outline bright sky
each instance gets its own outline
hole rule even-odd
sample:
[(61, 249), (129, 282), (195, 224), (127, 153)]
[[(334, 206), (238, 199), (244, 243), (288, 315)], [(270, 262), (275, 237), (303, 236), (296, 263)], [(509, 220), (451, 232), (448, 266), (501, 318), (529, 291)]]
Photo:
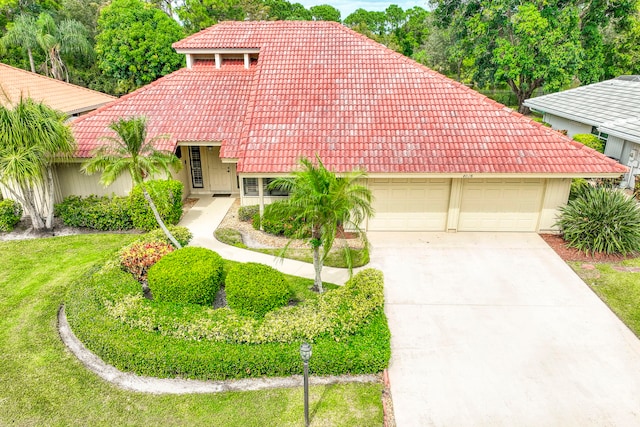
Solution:
[(360, 0), (290, 0), (291, 3), (299, 2), (308, 9), (314, 5), (329, 4), (341, 11), (341, 19), (344, 19), (358, 8), (364, 9), (368, 11), (384, 11), (389, 5), (394, 4), (399, 5), (404, 11), (415, 6), (419, 6), (427, 10), (427, 0), (401, 0), (397, 1), (379, 0), (368, 1)]

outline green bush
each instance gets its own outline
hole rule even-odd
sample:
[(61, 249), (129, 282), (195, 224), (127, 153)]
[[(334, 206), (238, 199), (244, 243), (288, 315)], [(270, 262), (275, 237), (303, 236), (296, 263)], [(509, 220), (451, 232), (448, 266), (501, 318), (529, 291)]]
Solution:
[(248, 206), (241, 206), (238, 210), (238, 216), (240, 221), (248, 222), (250, 220), (257, 214), (259, 213), (259, 205), (252, 205)]
[[(164, 222), (168, 225), (174, 225), (178, 223), (182, 215), (183, 201), (182, 203), (183, 185), (180, 181), (174, 180), (151, 180), (144, 183), (145, 187), (153, 200)], [(129, 195), (130, 211), (134, 228), (148, 231), (158, 228), (157, 222), (145, 198), (140, 186), (135, 186)]]
[[(118, 310), (118, 301), (139, 298), (140, 285), (114, 262), (108, 264), (68, 287), (65, 306), (71, 328), (84, 345), (108, 363), (122, 370), (155, 377), (178, 377), (208, 380), (219, 380), (239, 378), (284, 376), (303, 373), (299, 357), (300, 339), (283, 342), (265, 342), (261, 344), (248, 344), (225, 340), (226, 337), (203, 340), (171, 335), (160, 326), (152, 325), (133, 326), (113, 314)], [(310, 365), (310, 372), (315, 375), (366, 374), (379, 372), (387, 367), (390, 356), (390, 335), (384, 311), (380, 307), (368, 314), (365, 321), (348, 329), (352, 332), (339, 335), (327, 334), (317, 335), (313, 340), (313, 354)], [(169, 318), (183, 320), (180, 326), (167, 323), (173, 331), (183, 328), (186, 335), (200, 321), (205, 322), (213, 312), (233, 313), (227, 309), (214, 310), (204, 307), (180, 305), (144, 300), (142, 306), (156, 307)], [(366, 302), (366, 288), (377, 288), (381, 291), (381, 274), (377, 272), (358, 279), (354, 276), (355, 289), (345, 290), (342, 319), (353, 321), (348, 315), (349, 297), (356, 296)], [(242, 333), (244, 324), (228, 325), (229, 329)], [(278, 312), (285, 312), (298, 307), (287, 307), (268, 314), (265, 320)], [(280, 329), (287, 331), (286, 317), (279, 324)], [(296, 325), (307, 324), (313, 319), (296, 320)], [(192, 312), (201, 312), (200, 317), (188, 318)], [(238, 318), (250, 322), (259, 322), (250, 318)]]
[(639, 202), (640, 200), (640, 176), (636, 176), (635, 181), (634, 196)]
[(135, 242), (121, 249), (119, 253), (120, 263), (125, 270), (132, 274), (135, 279), (141, 283), (146, 281), (148, 270), (163, 257), (174, 250), (174, 247), (169, 243), (162, 241), (153, 241), (149, 242)]
[(187, 247), (177, 250), (165, 256), (148, 270), (148, 284), (155, 300), (180, 303), (193, 304), (211, 305), (213, 302), (222, 282), (223, 266), (223, 260), (217, 253), (206, 248), (192, 247)]
[[(187, 227), (170, 225), (167, 227), (176, 240), (183, 246), (187, 246), (191, 240), (193, 236), (189, 229)], [(140, 242), (147, 242), (162, 241), (166, 243), (171, 244), (170, 240), (166, 236), (162, 229), (158, 228), (154, 230), (152, 230), (140, 237), (137, 241)]]
[(585, 191), (592, 187), (585, 178), (576, 178), (572, 180), (571, 184), (569, 197), (569, 201), (573, 200), (579, 196)]
[(278, 236), (284, 236), (290, 238), (306, 238), (310, 237), (310, 231), (308, 226), (301, 220), (297, 219), (287, 212), (286, 201), (279, 201), (265, 206), (263, 216), (255, 215), (253, 218), (253, 225), (254, 229), (262, 229), (266, 233)]
[(21, 204), (10, 199), (7, 199), (0, 201), (0, 231), (13, 231), (13, 229), (22, 217), (22, 206), (19, 205)]
[(225, 287), (227, 302), (230, 308), (243, 315), (259, 318), (263, 317), (267, 312), (286, 305), (289, 301), (291, 294), (284, 277), (281, 272), (263, 264), (255, 263), (237, 264), (228, 271), (225, 281)]
[(605, 152), (604, 151), (604, 142), (596, 136), (592, 134), (576, 134), (573, 136), (573, 140), (581, 143), (588, 147), (589, 147), (601, 153)]
[(587, 253), (593, 253), (598, 252), (627, 254), (640, 251), (640, 207), (633, 199), (622, 192), (604, 187), (595, 187), (586, 190), (560, 210), (559, 220), (556, 225), (560, 227), (564, 238), (570, 247), (574, 247)]
[(127, 230), (134, 229), (128, 207), (127, 198), (115, 196), (110, 197), (106, 196), (100, 197), (93, 195), (84, 198), (79, 196), (67, 196), (61, 203), (55, 205), (54, 210), (54, 214), (62, 220), (65, 225), (75, 227), (84, 227), (104, 231)]

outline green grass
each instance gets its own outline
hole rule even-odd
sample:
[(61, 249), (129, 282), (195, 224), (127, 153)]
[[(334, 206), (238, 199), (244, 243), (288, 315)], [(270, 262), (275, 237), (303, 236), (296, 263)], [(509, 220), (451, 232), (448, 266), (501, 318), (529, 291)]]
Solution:
[(640, 268), (640, 258), (636, 258), (617, 263), (595, 263), (596, 270), (589, 270), (582, 268), (583, 262), (574, 262), (568, 263), (585, 282), (619, 317), (636, 335), (640, 337), (640, 272), (624, 271), (616, 270), (614, 266), (620, 268)]
[[(95, 263), (114, 253), (122, 245), (130, 242), (135, 236), (102, 234), (64, 237), (18, 242), (0, 242), (0, 256), (4, 260), (0, 275), (0, 408), (0, 425), (31, 426), (147, 426), (151, 425), (228, 426), (303, 426), (302, 388), (268, 391), (176, 396), (166, 395), (160, 396), (123, 391), (103, 381), (83, 367), (64, 346), (57, 333), (56, 314), (70, 283), (78, 279)], [(325, 426), (382, 425), (381, 388), (380, 384), (350, 384), (311, 387), (311, 424)]]

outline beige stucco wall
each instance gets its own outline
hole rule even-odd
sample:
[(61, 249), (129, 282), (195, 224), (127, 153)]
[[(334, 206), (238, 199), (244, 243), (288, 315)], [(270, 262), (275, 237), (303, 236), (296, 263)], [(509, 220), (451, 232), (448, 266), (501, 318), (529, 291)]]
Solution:
[(59, 195), (60, 199), (55, 201), (58, 202), (69, 195), (76, 195), (85, 197), (91, 195), (97, 195), (99, 196), (108, 195), (127, 196), (132, 186), (132, 182), (128, 174), (121, 175), (114, 183), (107, 187), (99, 183), (101, 174), (97, 173), (92, 175), (87, 175), (80, 172), (81, 163), (70, 163), (66, 164), (61, 164), (56, 166), (56, 172), (60, 194)]
[(550, 124), (554, 130), (563, 131), (561, 130), (566, 130), (569, 137), (572, 137), (576, 134), (590, 134), (592, 126), (590, 125), (567, 119), (547, 113), (544, 113), (544, 121)]
[(558, 231), (557, 227), (554, 227), (559, 212), (559, 208), (567, 203), (569, 195), (572, 180), (568, 178), (563, 179), (548, 179), (546, 183), (538, 229), (542, 233), (553, 233)]

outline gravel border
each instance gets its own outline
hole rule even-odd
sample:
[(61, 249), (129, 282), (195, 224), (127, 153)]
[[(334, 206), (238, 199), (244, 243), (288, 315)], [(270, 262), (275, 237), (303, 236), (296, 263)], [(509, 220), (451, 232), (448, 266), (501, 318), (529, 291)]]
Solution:
[[(84, 366), (104, 380), (120, 388), (131, 391), (155, 394), (174, 394), (215, 393), (233, 391), (253, 391), (280, 388), (302, 387), (304, 378), (298, 374), (290, 377), (263, 378), (217, 381), (206, 381), (186, 379), (165, 379), (141, 376), (135, 374), (122, 372), (112, 366), (108, 365), (97, 356), (86, 348), (73, 333), (67, 321), (64, 305), (58, 310), (58, 328), (61, 339), (70, 351), (81, 361)], [(383, 381), (380, 375), (343, 375), (341, 376), (328, 376), (324, 377), (310, 376), (309, 381), (310, 385), (327, 385), (341, 383), (374, 383)]]

